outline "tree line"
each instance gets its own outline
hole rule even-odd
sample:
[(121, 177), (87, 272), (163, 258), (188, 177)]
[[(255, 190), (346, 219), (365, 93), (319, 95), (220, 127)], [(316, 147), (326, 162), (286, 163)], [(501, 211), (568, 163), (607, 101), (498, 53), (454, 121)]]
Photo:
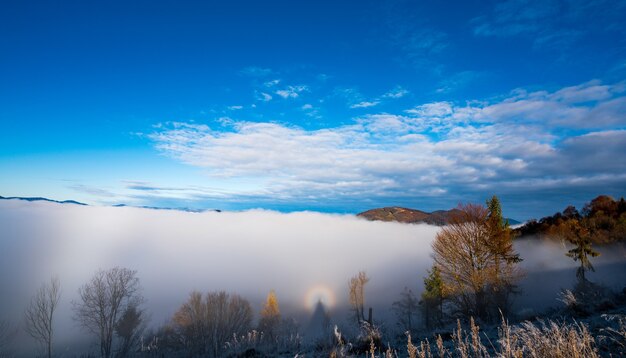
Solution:
[(514, 231), (520, 237), (556, 238), (566, 240), (572, 236), (572, 231), (577, 231), (581, 227), (588, 232), (589, 239), (594, 244), (607, 244), (626, 240), (626, 202), (623, 197), (618, 200), (606, 195), (600, 195), (584, 205), (580, 212), (575, 206), (570, 205), (561, 212), (537, 220), (533, 219)]
[[(136, 271), (120, 267), (115, 267), (107, 270), (98, 270), (89, 281), (78, 289), (78, 299), (71, 302), (75, 321), (97, 340), (100, 356), (105, 358), (133, 356), (136, 352), (153, 352), (194, 356), (221, 356), (228, 345), (235, 345), (239, 339), (254, 331), (254, 344), (271, 350), (283, 342), (286, 335), (290, 341), (294, 326), (291, 321), (282, 319), (276, 294), (273, 290), (267, 295), (257, 327), (253, 326), (254, 313), (250, 302), (241, 296), (220, 291), (204, 293), (193, 291), (172, 317), (169, 323), (150, 333), (146, 332), (147, 315), (142, 305), (145, 301)], [(50, 281), (43, 284), (32, 298), (24, 313), (26, 333), (39, 343), (48, 358), (53, 356), (54, 318), (61, 295), (59, 277), (53, 277)], [(153, 337), (148, 342), (143, 337)], [(9, 337), (3, 333), (0, 338)]]
[[(514, 297), (522, 293), (517, 284), (525, 276), (519, 265), (523, 260), (513, 247), (513, 240), (520, 235), (520, 230), (512, 230), (503, 216), (499, 199), (495, 195), (484, 205), (472, 204), (460, 205), (451, 216), (450, 223), (439, 231), (432, 244), (433, 254), (433, 264), (423, 281), (424, 287), (420, 299), (408, 287), (402, 292), (399, 300), (394, 303), (398, 323), (405, 331), (414, 332), (420, 313), (424, 327), (431, 329), (442, 326), (446, 318), (452, 319), (473, 317), (484, 322), (493, 322), (510, 316)], [(581, 215), (571, 206), (559, 218), (558, 224), (552, 223), (550, 229), (545, 231), (546, 235), (567, 242), (570, 246), (564, 254), (577, 262), (576, 276), (578, 280), (576, 290), (592, 290), (597, 288), (587, 279), (586, 272), (593, 271), (592, 258), (600, 255), (593, 247), (593, 243), (605, 241), (606, 236), (611, 237), (623, 224), (626, 217), (623, 199), (616, 201), (606, 196), (600, 196), (586, 205)], [(537, 224), (531, 221), (526, 228)]]

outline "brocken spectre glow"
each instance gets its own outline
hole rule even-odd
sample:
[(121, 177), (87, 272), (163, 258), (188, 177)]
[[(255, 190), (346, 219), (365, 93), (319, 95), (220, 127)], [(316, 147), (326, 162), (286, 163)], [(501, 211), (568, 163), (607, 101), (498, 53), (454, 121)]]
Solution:
[(329, 287), (322, 284), (318, 284), (308, 289), (305, 295), (305, 305), (306, 309), (312, 312), (315, 308), (318, 302), (321, 301), (326, 308), (332, 308), (336, 302), (336, 298), (334, 293)]

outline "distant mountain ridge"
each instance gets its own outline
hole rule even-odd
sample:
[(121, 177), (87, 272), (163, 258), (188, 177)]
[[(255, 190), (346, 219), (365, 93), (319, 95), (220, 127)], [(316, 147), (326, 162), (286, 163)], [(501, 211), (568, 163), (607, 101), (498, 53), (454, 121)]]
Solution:
[[(454, 208), (450, 210), (439, 210), (431, 212), (427, 212), (415, 209), (393, 206), (395, 207), (388, 207), (373, 209), (357, 214), (358, 217), (362, 217), (371, 221), (381, 221), (407, 223), (424, 223), (439, 226), (443, 226), (449, 223), (450, 219), (454, 214), (459, 212), (459, 209)], [(505, 219), (512, 225), (520, 224), (518, 221), (511, 219)]]
[[(51, 199), (43, 197), (6, 197), (0, 196), (0, 200), (20, 200), (32, 202), (38, 201), (42, 201), (55, 203), (62, 204), (72, 204), (77, 205), (88, 206), (90, 205), (84, 203), (73, 200), (63, 200), (63, 201)], [(218, 209), (202, 209), (180, 208), (159, 207), (149, 206), (133, 206), (125, 204), (116, 204), (110, 206), (115, 207), (126, 207), (146, 209), (157, 210), (171, 210), (189, 212), (203, 212), (207, 211), (222, 212)]]
[(42, 197), (6, 197), (0, 196), (0, 200), (20, 200), (33, 202), (36, 201), (43, 201), (56, 203), (63, 204), (70, 204), (87, 206), (87, 204), (83, 203), (73, 200), (66, 200), (60, 201)]
[(133, 206), (125, 204), (116, 204), (111, 206), (116, 207), (125, 207), (138, 208), (156, 210), (171, 210), (178, 211), (191, 212), (198, 213), (210, 211), (218, 212), (222, 212), (222, 210), (218, 209), (203, 209), (181, 208), (160, 207), (150, 206)]

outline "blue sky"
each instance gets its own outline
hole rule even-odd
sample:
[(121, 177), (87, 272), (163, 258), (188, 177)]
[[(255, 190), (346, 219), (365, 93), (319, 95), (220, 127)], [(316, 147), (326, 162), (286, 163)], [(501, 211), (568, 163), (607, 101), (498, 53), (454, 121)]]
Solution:
[(482, 202), (495, 193), (501, 197), (506, 215), (522, 219), (550, 214), (571, 203), (578, 206), (599, 194), (624, 195), (626, 176), (626, 1), (512, 1), (496, 2), (472, 1), (296, 1), (111, 1), (99, 3), (80, 1), (2, 2), (0, 16), (0, 196), (43, 196), (102, 205), (120, 204), (238, 210), (256, 208), (352, 213), (380, 206), (402, 205), (427, 210), (450, 208), (461, 202)]

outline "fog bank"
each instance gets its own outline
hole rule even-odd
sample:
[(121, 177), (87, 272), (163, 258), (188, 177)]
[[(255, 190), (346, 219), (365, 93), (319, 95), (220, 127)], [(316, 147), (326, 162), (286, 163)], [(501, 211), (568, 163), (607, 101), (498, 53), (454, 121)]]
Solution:
[[(21, 330), (24, 308), (39, 286), (53, 275), (59, 275), (62, 291), (61, 302), (56, 316), (57, 330), (55, 345), (59, 351), (74, 350), (77, 342), (84, 342), (86, 337), (72, 319), (71, 301), (76, 300), (78, 287), (87, 282), (97, 270), (120, 266), (136, 270), (142, 286), (151, 325), (158, 326), (167, 321), (193, 290), (204, 292), (222, 290), (238, 293), (250, 300), (257, 315), (269, 290), (276, 290), (283, 315), (296, 317), (302, 328), (306, 328), (311, 310), (320, 298), (329, 308), (334, 323), (347, 320), (347, 289), (349, 278), (364, 269), (371, 279), (366, 288), (366, 307), (373, 307), (375, 319), (390, 317), (392, 304), (406, 285), (419, 297), (427, 270), (432, 264), (431, 243), (440, 227), (368, 221), (349, 215), (333, 215), (310, 212), (284, 213), (259, 210), (240, 212), (212, 212), (196, 213), (123, 207), (96, 207), (13, 200), (2, 200), (0, 207), (0, 319), (8, 320)], [(569, 288), (574, 284), (576, 263), (566, 256), (567, 247), (559, 243), (527, 239), (515, 241), (515, 247), (524, 260), (521, 265), (527, 275), (520, 284), (523, 294), (516, 299), (517, 310), (532, 308), (536, 310), (557, 305), (556, 294), (563, 288)], [(621, 288), (626, 282), (626, 252), (622, 246), (601, 247), (602, 257), (592, 259), (598, 272), (589, 276), (592, 280)], [(34, 342), (20, 332), (16, 340), (18, 346), (32, 347)]]
[[(270, 288), (276, 290), (283, 314), (296, 316), (321, 298), (334, 309), (347, 305), (347, 282), (360, 270), (365, 270), (371, 279), (367, 289), (367, 304), (374, 307), (375, 314), (389, 309), (404, 286), (418, 287), (430, 263), (430, 243), (439, 228), (431, 226), (376, 222), (370, 222), (349, 215), (332, 215), (308, 212), (284, 214), (270, 211), (222, 212), (193, 213), (167, 210), (155, 210), (125, 207), (92, 207), (12, 200), (0, 202), (0, 251), (3, 257), (0, 269), (0, 316), (19, 323), (26, 304), (41, 283), (56, 275), (60, 277), (62, 289), (61, 305), (58, 312), (59, 342), (83, 335), (71, 318), (71, 300), (76, 300), (78, 287), (88, 281), (97, 269), (122, 266), (137, 270), (147, 302), (146, 306), (154, 324), (162, 324), (184, 302), (192, 290), (206, 291), (223, 290), (238, 293), (249, 299), (257, 313)], [(342, 313), (337, 318), (342, 321), (346, 315)]]

